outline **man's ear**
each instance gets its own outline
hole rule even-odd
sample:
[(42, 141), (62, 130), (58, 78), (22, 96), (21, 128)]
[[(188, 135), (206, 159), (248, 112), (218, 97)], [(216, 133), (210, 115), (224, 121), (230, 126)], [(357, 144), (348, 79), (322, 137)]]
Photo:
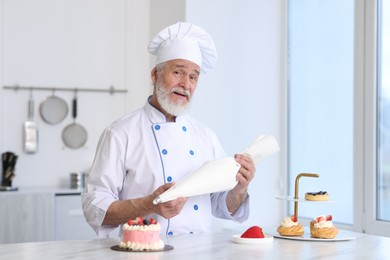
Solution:
[(151, 72), (151, 78), (153, 82), (154, 85), (157, 81), (157, 71), (156, 67), (154, 67)]

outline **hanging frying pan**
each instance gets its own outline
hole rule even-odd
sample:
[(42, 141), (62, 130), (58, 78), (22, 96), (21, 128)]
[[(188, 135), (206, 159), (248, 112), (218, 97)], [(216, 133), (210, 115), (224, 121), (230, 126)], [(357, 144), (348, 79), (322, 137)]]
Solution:
[(68, 106), (65, 100), (54, 95), (54, 90), (52, 96), (47, 97), (40, 105), (40, 114), (42, 118), (46, 123), (54, 125), (59, 123), (65, 118), (68, 113)]
[(76, 123), (77, 111), (77, 97), (75, 96), (72, 102), (72, 111), (73, 123), (65, 127), (63, 131), (62, 132), (62, 139), (65, 145), (70, 148), (75, 149), (82, 147), (86, 142), (87, 140), (87, 132), (85, 128), (81, 125)]

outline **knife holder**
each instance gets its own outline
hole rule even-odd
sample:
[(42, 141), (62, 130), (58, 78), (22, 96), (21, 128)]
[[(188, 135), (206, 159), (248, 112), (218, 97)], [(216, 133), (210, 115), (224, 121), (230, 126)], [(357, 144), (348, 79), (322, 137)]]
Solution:
[(1, 186), (10, 187), (12, 186), (12, 179), (13, 179), (15, 175), (14, 172), (16, 163), (18, 156), (15, 154), (11, 152), (6, 152), (2, 154), (2, 177)]

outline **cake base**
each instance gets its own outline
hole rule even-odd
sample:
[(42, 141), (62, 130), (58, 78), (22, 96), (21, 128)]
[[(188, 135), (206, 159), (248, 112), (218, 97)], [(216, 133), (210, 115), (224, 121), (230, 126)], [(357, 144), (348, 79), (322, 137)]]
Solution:
[(132, 252), (157, 252), (173, 250), (174, 248), (173, 246), (169, 245), (164, 245), (164, 248), (156, 250), (133, 250), (126, 248), (122, 248), (118, 245), (114, 245), (116, 246), (112, 246), (111, 249), (115, 251)]

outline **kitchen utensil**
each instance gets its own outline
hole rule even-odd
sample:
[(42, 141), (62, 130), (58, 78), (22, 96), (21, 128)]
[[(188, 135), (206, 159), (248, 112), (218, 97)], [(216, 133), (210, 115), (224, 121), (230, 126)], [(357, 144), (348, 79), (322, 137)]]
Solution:
[(75, 173), (71, 173), (70, 176), (70, 183), (71, 181), (70, 187), (71, 189), (75, 189), (80, 190), (84, 189), (85, 185), (86, 177), (87, 176), (86, 173), (82, 172), (77, 172)]
[(62, 139), (65, 145), (70, 148), (75, 149), (82, 147), (86, 142), (87, 140), (87, 132), (85, 128), (81, 125), (76, 123), (77, 111), (77, 97), (76, 94), (72, 102), (72, 115), (74, 122), (71, 124), (65, 127), (62, 133)]
[(32, 92), (31, 90), (30, 95), (28, 102), (28, 117), (27, 121), (24, 122), (23, 127), (24, 131), (23, 132), (23, 147), (25, 152), (28, 153), (34, 153), (37, 151), (38, 145), (38, 127), (37, 123), (33, 121), (34, 113), (34, 101), (32, 96)]
[(2, 180), (1, 185), (5, 187), (11, 187), (12, 185), (12, 180), (15, 176), (14, 172), (16, 163), (18, 156), (15, 154), (11, 152), (6, 152), (2, 154), (2, 169), (3, 171), (2, 176)]
[(54, 125), (59, 123), (67, 116), (68, 112), (68, 106), (64, 99), (61, 98), (55, 95), (53, 90), (53, 94), (45, 99), (40, 105), (40, 114), (42, 118), (46, 123)]
[(158, 196), (153, 202), (155, 204), (161, 203), (175, 199), (179, 197), (189, 197), (203, 194), (223, 191), (232, 189), (237, 184), (236, 175), (241, 165), (237, 163), (233, 157), (229, 157), (218, 160), (209, 161), (204, 164), (192, 174), (186, 177), (178, 182), (168, 190)]
[(274, 239), (275, 238), (271, 235), (267, 234), (266, 233), (264, 238), (241, 238), (241, 234), (236, 234), (232, 236), (232, 240), (234, 243), (243, 244), (263, 244), (272, 243)]
[[(230, 190), (237, 184), (236, 175), (241, 166), (241, 165), (237, 163), (233, 157), (227, 157), (222, 159), (206, 162), (197, 170), (178, 182), (168, 190), (156, 197), (153, 201), (154, 204), (159, 204), (181, 197), (188, 197), (205, 194)], [(275, 138), (271, 135), (261, 135), (246, 148), (243, 153), (252, 158), (255, 164), (257, 163), (266, 157), (280, 150), (279, 146)]]

